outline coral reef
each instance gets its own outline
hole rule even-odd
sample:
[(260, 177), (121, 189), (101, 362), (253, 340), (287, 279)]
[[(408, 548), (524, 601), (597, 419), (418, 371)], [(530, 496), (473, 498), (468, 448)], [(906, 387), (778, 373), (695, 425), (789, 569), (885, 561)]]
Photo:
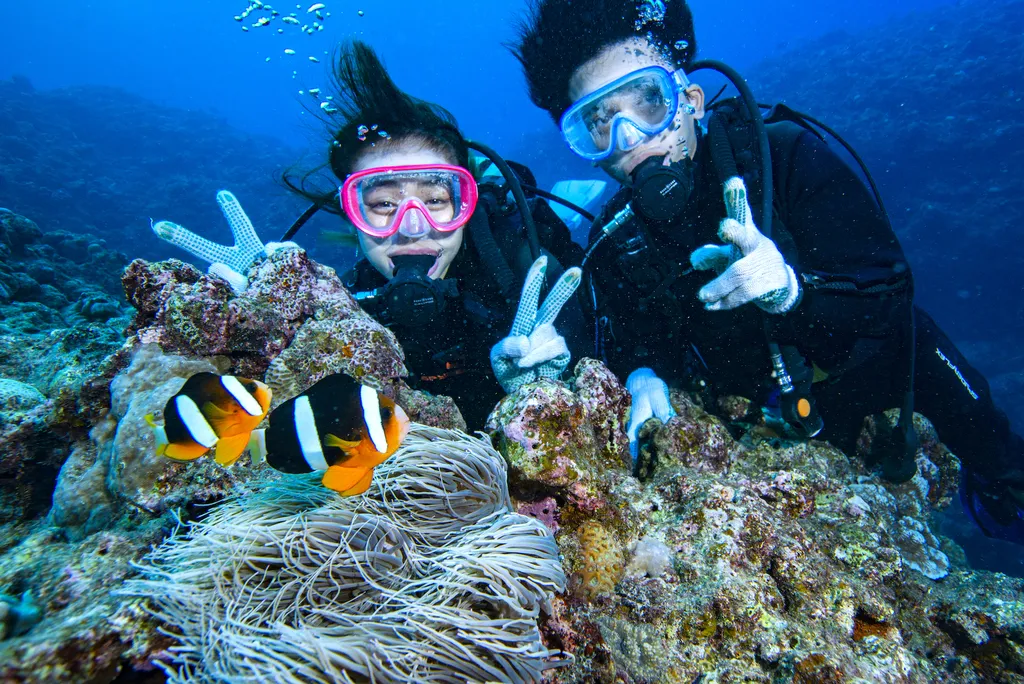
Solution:
[(34, 524), (23, 539), (0, 556), (0, 585), (9, 594), (31, 592), (33, 606), (39, 612), (30, 619), (26, 634), (0, 641), (0, 681), (36, 683), (69, 682), (111, 682), (121, 673), (142, 677), (154, 674), (156, 668), (150, 661), (153, 655), (170, 646), (172, 642), (157, 631), (158, 625), (140, 607), (137, 601), (126, 601), (112, 591), (135, 572), (130, 565), (170, 531), (166, 521), (137, 518), (117, 530), (100, 532), (82, 540), (69, 542), (56, 530), (44, 524)]
[(624, 573), (629, 576), (645, 575), (652, 578), (657, 578), (662, 576), (672, 567), (674, 552), (663, 542), (649, 535), (632, 545), (630, 551), (632, 555)]
[(148, 597), (156, 615), (172, 629), (180, 645), (175, 648), (176, 664), (166, 666), (171, 682), (267, 681), (282, 682), (334, 681), (343, 682), (486, 681), (537, 682), (544, 670), (563, 662), (541, 642), (536, 618), (565, 583), (553, 538), (540, 523), (512, 512), (503, 460), (486, 442), (460, 434), (417, 425), (398, 452), (380, 467), (366, 496), (338, 498), (307, 476), (223, 503), (207, 518), (166, 542), (143, 562), (144, 578), (130, 582), (129, 593)]
[(160, 106), (122, 89), (96, 86), (38, 90), (24, 79), (0, 80), (0, 205), (34, 218), (49, 229), (93, 234), (113, 245), (131, 238), (133, 254), (155, 260), (167, 254), (167, 247), (148, 230), (149, 217), (172, 220), (211, 237), (207, 230), (227, 232), (214, 199), (218, 190), (232, 188), (258, 228), (282, 232), (302, 211), (305, 205), (273, 181), (274, 171), (294, 162), (299, 154), (273, 138), (247, 135), (207, 112)]
[(86, 234), (57, 231), (42, 231), (34, 221), (8, 210), (0, 210), (0, 303), (5, 314), (0, 323), (0, 334), (37, 333), (44, 330), (105, 321), (125, 315), (119, 284), (119, 275), (129, 260), (124, 254), (107, 248), (105, 240)]
[[(346, 372), (410, 402), (410, 415), (444, 427), (465, 427), (452, 400), (410, 390), (398, 378), (405, 371), (401, 351), (391, 334), (361, 311), (330, 269), (313, 263), (302, 250), (288, 250), (253, 266), (249, 289), (237, 295), (220, 280), (181, 262), (133, 262), (124, 272), (123, 289), (136, 314), (46, 332), (30, 330), (0, 334), (0, 348), (11, 351), (0, 362), (0, 574), (0, 590), (12, 595), (30, 591), (41, 607), (42, 622), (18, 619), (19, 634), (0, 645), (0, 679), (24, 681), (110, 681), (120, 672), (152, 671), (151, 657), (168, 641), (155, 631), (156, 623), (131, 600), (110, 596), (108, 590), (134, 573), (130, 565), (172, 529), (176, 515), (195, 516), (207, 504), (279, 476), (265, 467), (220, 468), (209, 459), (183, 465), (157, 456), (145, 415), (161, 408), (190, 374), (203, 370), (262, 376), (273, 362), (279, 400), (306, 388), (327, 373)], [(47, 236), (19, 217), (6, 221), (7, 235)], [(46, 315), (46, 325), (67, 325), (65, 318), (79, 315), (70, 304)], [(52, 281), (56, 288), (79, 272), (69, 265)], [(24, 605), (4, 602), (9, 625)], [(21, 273), (26, 267), (12, 255), (8, 262)]]
[(31, 592), (27, 591), (20, 597), (16, 597), (0, 594), (0, 640), (10, 637), (22, 636), (41, 620), (41, 609), (35, 605)]
[(90, 235), (43, 231), (29, 218), (0, 209), (0, 523), (38, 516), (48, 508), (57, 472), (71, 450), (73, 442), (83, 436), (105, 410), (103, 395), (114, 369), (103, 360), (121, 346), (121, 333), (130, 310), (123, 304), (118, 275), (128, 261), (125, 255), (106, 248), (103, 241)]
[[(671, 395), (678, 416), (664, 426), (654, 421), (645, 426), (651, 470), (642, 482), (581, 451), (579, 434), (592, 435), (595, 426), (621, 420), (621, 393), (605, 392), (616, 400), (582, 405), (582, 392), (552, 383), (534, 383), (513, 394), (491, 415), (490, 428), (510, 465), (511, 492), (520, 511), (558, 512), (557, 538), (571, 587), (554, 601), (552, 615), (541, 624), (548, 644), (574, 654), (575, 663), (550, 675), (552, 682), (691, 682), (702, 676), (705, 681), (1017, 681), (1012, 673), (1024, 671), (1024, 605), (1021, 580), (967, 570), (955, 544), (934, 534), (929, 514), (954, 496), (959, 475), (959, 461), (935, 440), (934, 430), (922, 416), (914, 417), (920, 443), (917, 477), (902, 485), (884, 483), (858, 458), (852, 459), (825, 443), (788, 443), (756, 426), (737, 442), (722, 423), (681, 393)], [(878, 426), (867, 420), (860, 446), (867, 450)], [(594, 361), (580, 362), (574, 383), (595, 372)]]
[(79, 443), (61, 469), (53, 496), (52, 521), (73, 538), (106, 528), (115, 514), (115, 502), (156, 514), (184, 504), (220, 498), (233, 487), (242, 469), (224, 469), (211, 464), (209, 458), (194, 464), (181, 464), (157, 455), (152, 431), (147, 429), (144, 416), (162, 410), (168, 399), (178, 392), (188, 377), (199, 372), (223, 372), (225, 364), (222, 359), (219, 367), (208, 361), (164, 354), (156, 344), (140, 345), (127, 369), (118, 374), (111, 384), (111, 411), (90, 433), (90, 439)]

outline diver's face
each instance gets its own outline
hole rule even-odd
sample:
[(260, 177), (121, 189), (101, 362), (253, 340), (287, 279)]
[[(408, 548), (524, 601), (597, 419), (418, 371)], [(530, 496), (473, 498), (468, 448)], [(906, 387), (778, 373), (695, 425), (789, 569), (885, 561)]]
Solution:
[[(394, 275), (393, 256), (430, 254), (435, 257), (435, 262), (428, 272), (431, 279), (443, 279), (462, 244), (464, 227), (448, 232), (436, 231), (424, 220), (420, 219), (424, 228), (418, 232), (401, 230), (388, 237), (379, 238), (357, 231), (360, 249), (368, 261), (383, 275), (390, 280)], [(358, 159), (352, 172), (379, 167), (454, 163), (435, 151), (423, 148), (417, 141), (389, 145), (386, 149), (372, 150)], [(443, 196), (440, 189), (396, 187), (396, 184), (384, 184), (370, 192), (371, 210), (366, 218), (375, 223), (373, 206), (381, 206), (379, 218), (380, 225), (385, 226), (390, 213), (386, 208), (394, 204), (389, 194), (407, 196), (414, 191), (417, 196), (428, 198), (425, 205), (437, 221), (451, 220), (454, 210), (450, 195)]]
[[(652, 157), (666, 157), (666, 163), (681, 160), (687, 152), (692, 158), (696, 147), (696, 121), (704, 116), (704, 94), (700, 86), (692, 85), (685, 91), (686, 98), (696, 111), (692, 115), (685, 113), (682, 106), (678, 107), (673, 120), (667, 129), (628, 151), (616, 148), (612, 155), (596, 164), (612, 177), (625, 185), (631, 185), (630, 173), (643, 161)], [(569, 82), (569, 99), (574, 102), (624, 76), (645, 67), (659, 66), (673, 72), (674, 66), (658, 52), (657, 48), (644, 38), (632, 38), (607, 48), (576, 70)], [(633, 102), (622, 102), (620, 110), (628, 113)], [(680, 106), (685, 100), (680, 96)]]

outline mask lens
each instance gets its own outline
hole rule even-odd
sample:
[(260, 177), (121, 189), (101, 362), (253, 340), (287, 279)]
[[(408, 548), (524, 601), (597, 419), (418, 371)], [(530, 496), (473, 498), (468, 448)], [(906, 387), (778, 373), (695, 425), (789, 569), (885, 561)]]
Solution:
[(441, 231), (452, 231), (465, 224), (475, 208), (476, 200), (476, 183), (467, 171), (458, 167), (436, 166), (370, 169), (351, 176), (341, 189), (342, 203), (348, 217), (362, 232), (379, 237), (388, 237), (401, 228), (406, 235), (427, 233), (431, 228)]
[(614, 150), (613, 141), (620, 137), (614, 131), (627, 123), (644, 135), (654, 135), (661, 132), (671, 123), (678, 102), (675, 84), (670, 73), (660, 67), (649, 67), (628, 75), (576, 102), (562, 119), (563, 135), (572, 149), (583, 157), (602, 160)]

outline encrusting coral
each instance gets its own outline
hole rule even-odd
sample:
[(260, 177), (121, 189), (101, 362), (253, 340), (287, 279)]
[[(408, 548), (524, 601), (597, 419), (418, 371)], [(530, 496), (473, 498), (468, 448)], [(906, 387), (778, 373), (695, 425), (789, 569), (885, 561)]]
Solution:
[(155, 550), (140, 566), (145, 576), (130, 583), (128, 593), (147, 597), (155, 614), (181, 643), (174, 649), (175, 663), (165, 665), (170, 682), (260, 681), (309, 682), (539, 681), (544, 670), (565, 662), (542, 643), (536, 619), (565, 584), (555, 542), (543, 524), (512, 512), (503, 459), (485, 442), (458, 432), (416, 426), (397, 454), (378, 468), (370, 490), (363, 497), (339, 498), (308, 477), (276, 483), (254, 494), (232, 498)]
[(595, 597), (599, 595), (611, 593), (623, 573), (624, 557), (621, 545), (607, 528), (598, 522), (591, 521), (582, 525), (579, 531), (579, 573), (581, 581), (580, 591), (586, 596)]

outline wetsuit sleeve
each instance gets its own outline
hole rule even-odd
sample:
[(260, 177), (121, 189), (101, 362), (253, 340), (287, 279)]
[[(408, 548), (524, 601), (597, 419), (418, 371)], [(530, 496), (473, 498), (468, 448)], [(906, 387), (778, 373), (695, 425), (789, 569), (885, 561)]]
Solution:
[(792, 123), (774, 125), (771, 137), (777, 214), (782, 216), (785, 229), (773, 233), (773, 238), (800, 280), (803, 295), (797, 306), (788, 315), (772, 317), (773, 333), (779, 341), (803, 349), (821, 367), (829, 371), (848, 364), (857, 339), (890, 339), (905, 329), (912, 293), (909, 268), (897, 239), (863, 182), (852, 169), (816, 136)]

